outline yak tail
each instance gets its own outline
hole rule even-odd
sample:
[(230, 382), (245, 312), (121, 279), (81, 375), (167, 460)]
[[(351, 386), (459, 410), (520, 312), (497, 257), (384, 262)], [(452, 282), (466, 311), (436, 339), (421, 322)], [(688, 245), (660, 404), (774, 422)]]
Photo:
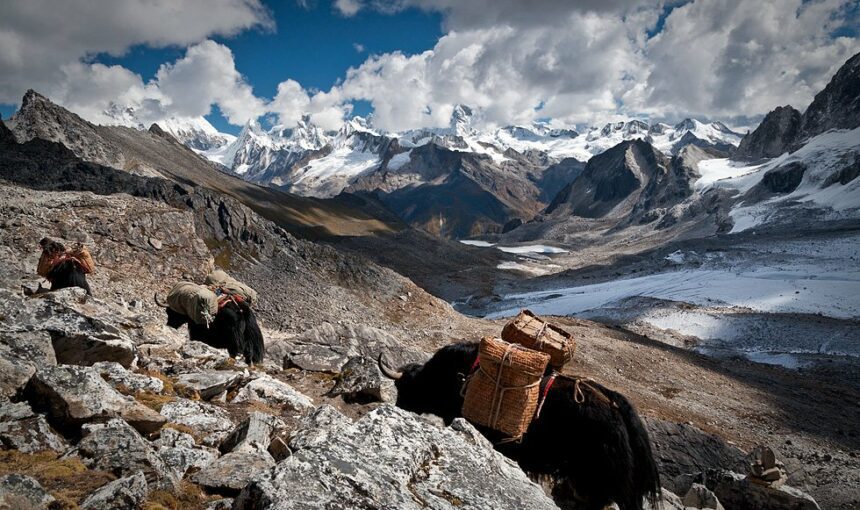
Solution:
[(603, 390), (611, 399), (617, 407), (625, 423), (634, 460), (634, 466), (633, 481), (635, 492), (638, 498), (646, 498), (653, 508), (656, 508), (657, 501), (661, 491), (661, 484), (658, 470), (647, 429), (633, 406), (626, 397), (616, 392), (604, 388)]
[(263, 336), (253, 311), (249, 305), (243, 302), (240, 305), (246, 320), (244, 335), (244, 353), (247, 363), (258, 363), (262, 361), (265, 354), (265, 348)]

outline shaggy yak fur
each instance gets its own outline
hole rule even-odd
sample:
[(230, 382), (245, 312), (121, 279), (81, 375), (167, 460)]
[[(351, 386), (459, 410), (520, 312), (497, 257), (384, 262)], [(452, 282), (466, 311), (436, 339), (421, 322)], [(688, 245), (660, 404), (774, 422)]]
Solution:
[(218, 312), (209, 327), (195, 323), (187, 316), (167, 307), (167, 325), (176, 329), (187, 323), (189, 332), (189, 337), (193, 340), (200, 341), (217, 348), (226, 348), (231, 356), (242, 354), (248, 364), (262, 362), (265, 352), (264, 339), (254, 313), (248, 304), (243, 301), (228, 301)]
[[(660, 482), (647, 431), (634, 408), (624, 396), (591, 381), (579, 384), (585, 400), (581, 403), (574, 401), (575, 379), (559, 375), (551, 387), (538, 417), (534, 419), (520, 443), (498, 443), (495, 449), (519, 463), (522, 468), (533, 476), (548, 476), (554, 481), (553, 496), (558, 503), (571, 504), (577, 508), (600, 509), (614, 502), (623, 510), (641, 510), (645, 499), (654, 502), (660, 490)], [(398, 391), (397, 406), (407, 410), (438, 415), (447, 423), (460, 416), (463, 403), (461, 392), (463, 382), (478, 354), (478, 343), (462, 343), (444, 347), (423, 365), (414, 364), (403, 367), (396, 381)], [(494, 431), (483, 429), (482, 433), (495, 442), (501, 439)], [(544, 376), (540, 387), (542, 396), (549, 377)]]
[(64, 260), (52, 268), (47, 278), (51, 283), (51, 291), (71, 287), (79, 287), (85, 290), (88, 295), (91, 295), (91, 290), (88, 284), (85, 274), (80, 266), (72, 260)]

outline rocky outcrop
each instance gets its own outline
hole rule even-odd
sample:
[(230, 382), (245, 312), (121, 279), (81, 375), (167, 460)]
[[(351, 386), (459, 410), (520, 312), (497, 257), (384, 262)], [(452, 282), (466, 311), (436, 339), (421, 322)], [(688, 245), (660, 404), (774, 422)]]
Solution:
[(288, 409), (298, 413), (306, 413), (315, 407), (311, 399), (298, 391), (288, 384), (267, 374), (261, 374), (237, 391), (231, 402), (236, 403), (260, 401), (272, 405), (284, 406)]
[(281, 359), (285, 367), (294, 366), (305, 370), (334, 373), (338, 373), (351, 357), (364, 356), (376, 359), (382, 351), (390, 354), (392, 363), (397, 367), (408, 363), (421, 362), (426, 358), (426, 354), (416, 349), (405, 346), (403, 342), (386, 331), (364, 325), (352, 326), (341, 324), (325, 323), (307, 331), (273, 350), (270, 355)]
[(191, 477), (194, 482), (211, 491), (226, 495), (235, 495), (247, 485), (253, 478), (275, 466), (275, 460), (265, 451), (248, 451), (228, 453), (213, 462)]
[(743, 138), (732, 158), (751, 160), (776, 157), (790, 150), (799, 135), (802, 122), (801, 113), (789, 105), (779, 107), (768, 113), (756, 129)]
[(218, 445), (234, 428), (234, 424), (227, 413), (220, 408), (204, 402), (199, 402), (186, 399), (178, 399), (162, 406), (160, 414), (170, 422), (185, 426), (194, 431), (196, 436), (201, 438), (203, 443), (208, 446)]
[(158, 439), (154, 442), (154, 446), (165, 464), (174, 470), (178, 478), (182, 478), (190, 470), (199, 470), (210, 464), (219, 457), (219, 453), (216, 449), (197, 445), (191, 435), (178, 431), (168, 426), (163, 428)]
[(110, 472), (119, 477), (128, 477), (142, 471), (149, 486), (166, 490), (174, 490), (178, 488), (179, 481), (175, 474), (156, 452), (150, 442), (145, 439), (135, 430), (122, 420), (115, 419), (103, 424), (88, 424), (83, 427), (84, 436), (75, 450), (89, 467)]
[(102, 422), (119, 416), (142, 433), (150, 433), (161, 427), (167, 421), (163, 416), (131, 398), (122, 395), (100, 377), (94, 368), (64, 365), (54, 367), (46, 367), (37, 371), (28, 384), (27, 395), (32, 405), (38, 409), (44, 409), (53, 422), (64, 428), (74, 429), (88, 422)]
[[(771, 486), (753, 481), (747, 476), (726, 470), (710, 469), (693, 477), (688, 477), (686, 481), (691, 489), (697, 484), (705, 487), (714, 494), (721, 504), (727, 508), (740, 508), (752, 510), (820, 510), (819, 506), (812, 497), (797, 489), (786, 485)], [(680, 485), (681, 490), (687, 488)]]
[(178, 376), (175, 383), (177, 387), (185, 388), (197, 393), (203, 400), (208, 400), (214, 397), (225, 393), (239, 384), (243, 377), (240, 372), (226, 371), (208, 371), (206, 372), (183, 374)]
[(817, 94), (803, 115), (802, 124), (799, 142), (831, 129), (853, 129), (860, 126), (860, 52), (845, 62), (822, 91)]
[(0, 405), (0, 446), (7, 449), (15, 449), (21, 452), (30, 453), (51, 450), (62, 453), (66, 451), (69, 447), (63, 437), (55, 433), (43, 416), (36, 414), (26, 402), (15, 403), (7, 402)]
[(333, 396), (343, 396), (344, 400), (364, 402), (371, 401), (395, 403), (397, 392), (393, 380), (385, 376), (380, 372), (376, 360), (363, 356), (357, 356), (350, 359), (342, 368), (335, 387), (328, 393)]
[(322, 442), (296, 444), (298, 451), (271, 470), (253, 479), (236, 498), (234, 508), (241, 510), (295, 508), (352, 508), (359, 507), (416, 509), (420, 508), (451, 509), (459, 507), (552, 509), (556, 507), (537, 485), (530, 481), (517, 466), (497, 452), (474, 428), (462, 420), (455, 420), (451, 427), (440, 428), (413, 414), (385, 405), (373, 411), (356, 422), (343, 426), (346, 418), (337, 421), (338, 432)]
[[(8, 398), (16, 395), (27, 383), (36, 371), (37, 367), (56, 365), (56, 359), (51, 342), (51, 335), (45, 331), (28, 331), (6, 332), (0, 330), (0, 397)], [(17, 300), (10, 302), (2, 299), (4, 293), (0, 289), (0, 313), (7, 317), (4, 304), (10, 305), (10, 312), (14, 310), (14, 305)], [(12, 293), (6, 293), (6, 298)]]
[(98, 489), (84, 500), (80, 506), (81, 510), (122, 510), (141, 507), (149, 492), (149, 489), (143, 471), (139, 471), (133, 475), (112, 481)]
[(48, 510), (55, 499), (40, 485), (38, 481), (28, 476), (16, 474), (11, 474), (0, 477), (0, 508), (12, 510)]
[(99, 362), (93, 364), (93, 368), (98, 371), (100, 375), (116, 388), (122, 388), (127, 392), (134, 393), (145, 391), (156, 393), (161, 393), (164, 389), (164, 383), (161, 379), (143, 374), (133, 372), (125, 368), (121, 364), (114, 362)]

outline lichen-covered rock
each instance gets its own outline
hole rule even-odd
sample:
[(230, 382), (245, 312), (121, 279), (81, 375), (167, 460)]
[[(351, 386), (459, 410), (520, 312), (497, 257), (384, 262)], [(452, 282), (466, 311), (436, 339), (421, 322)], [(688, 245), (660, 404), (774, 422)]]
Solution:
[(338, 373), (351, 357), (363, 356), (375, 359), (385, 351), (395, 366), (401, 366), (408, 363), (423, 362), (426, 358), (426, 354), (404, 345), (402, 341), (385, 331), (368, 326), (353, 326), (342, 324), (323, 323), (323, 324), (285, 342), (278, 352), (284, 354), (282, 361), (285, 367), (298, 367), (305, 370)]
[(260, 401), (270, 404), (285, 406), (299, 413), (303, 413), (314, 409), (313, 401), (305, 395), (299, 392), (288, 384), (272, 377), (267, 374), (263, 374), (249, 382), (236, 393), (231, 402), (236, 403), (252, 401)]
[(219, 448), (223, 452), (248, 452), (267, 451), (275, 431), (284, 429), (286, 426), (282, 420), (274, 416), (259, 412), (252, 412), (221, 444)]
[[(8, 398), (17, 394), (27, 383), (38, 367), (56, 365), (56, 359), (51, 341), (50, 333), (43, 331), (24, 331), (16, 332), (0, 331), (0, 397)], [(2, 303), (2, 291), (0, 289), (0, 303)], [(0, 305), (0, 315), (2, 315), (2, 305)]]
[(4, 476), (0, 477), (0, 508), (11, 510), (47, 510), (55, 500), (36, 480), (28, 476), (17, 474), (9, 474)]
[(304, 447), (266, 473), (252, 480), (237, 497), (233, 507), (239, 510), (303, 508), (307, 509), (388, 508), (408, 509), (503, 508), (557, 509), (539, 486), (530, 481), (518, 466), (498, 453), (473, 427), (460, 420), (457, 427), (439, 428), (413, 414), (388, 405), (384, 405), (344, 428), (341, 420), (333, 420), (339, 431), (322, 442), (304, 443)]
[(697, 483), (693, 484), (682, 500), (683, 505), (686, 507), (701, 509), (724, 510), (723, 506), (713, 492), (703, 485)]
[(242, 379), (242, 375), (240, 372), (226, 371), (215, 371), (211, 371), (183, 374), (178, 377), (176, 381), (176, 386), (183, 387), (197, 392), (201, 398), (208, 400), (231, 389), (239, 384)]
[(349, 418), (330, 405), (323, 405), (302, 420), (300, 424), (290, 437), (289, 446), (293, 451), (325, 443), (339, 434), (343, 430), (353, 425)]
[(375, 360), (362, 356), (352, 357), (342, 368), (339, 378), (335, 386), (329, 393), (334, 396), (341, 395), (348, 401), (372, 401), (393, 403), (396, 399), (397, 394), (394, 381), (381, 373)]
[(30, 453), (47, 450), (51, 450), (63, 453), (68, 449), (68, 445), (62, 437), (55, 433), (43, 416), (34, 413), (27, 403), (7, 403), (0, 405), (0, 445), (5, 448), (15, 449), (24, 453)]
[(224, 455), (199, 471), (191, 477), (192, 481), (210, 490), (223, 494), (232, 495), (237, 493), (246, 486), (251, 479), (262, 472), (272, 468), (275, 464), (274, 460), (266, 451), (236, 451)]
[(88, 467), (110, 472), (117, 476), (126, 477), (142, 471), (149, 487), (170, 490), (178, 489), (178, 480), (174, 473), (156, 452), (152, 445), (130, 426), (121, 419), (113, 419), (104, 424), (86, 424), (82, 429), (84, 435), (77, 447), (77, 452)]
[(143, 472), (139, 471), (133, 475), (118, 479), (108, 483), (98, 489), (86, 498), (80, 506), (81, 510), (126, 510), (140, 507), (146, 498), (149, 492), (148, 486)]
[(145, 391), (156, 393), (161, 393), (165, 387), (163, 381), (157, 378), (133, 372), (127, 369), (120, 364), (115, 362), (99, 362), (92, 365), (97, 370), (101, 376), (115, 387), (121, 386), (132, 392)]
[(27, 387), (27, 393), (31, 404), (37, 407), (44, 406), (50, 417), (65, 426), (76, 427), (88, 422), (105, 421), (113, 417), (120, 417), (143, 433), (150, 433), (156, 430), (166, 422), (165, 418), (158, 413), (134, 400), (119, 393), (109, 384), (100, 377), (99, 372), (91, 367), (61, 365), (39, 369), (31, 379)]
[(161, 413), (168, 421), (186, 426), (193, 430), (197, 436), (202, 438), (203, 445), (216, 446), (233, 430), (235, 424), (224, 410), (210, 404), (186, 399), (178, 399), (161, 407)]
[(154, 442), (157, 452), (164, 462), (176, 472), (178, 477), (182, 479), (189, 470), (198, 470), (204, 468), (219, 457), (219, 453), (217, 449), (196, 445), (193, 437), (169, 427), (164, 427), (161, 432), (160, 437)]

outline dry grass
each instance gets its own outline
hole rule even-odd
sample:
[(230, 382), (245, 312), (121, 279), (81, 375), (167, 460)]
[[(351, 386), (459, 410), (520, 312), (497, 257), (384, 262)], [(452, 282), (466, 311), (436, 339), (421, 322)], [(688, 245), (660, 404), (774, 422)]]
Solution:
[(183, 479), (179, 491), (175, 492), (176, 493), (162, 490), (153, 491), (143, 505), (141, 510), (194, 510), (203, 509), (208, 502), (219, 499), (218, 496), (207, 495), (196, 485)]
[(164, 404), (174, 401), (175, 397), (171, 395), (164, 395), (155, 393), (148, 391), (142, 391), (135, 393), (134, 397), (137, 401), (159, 413)]
[(146, 370), (141, 372), (145, 375), (159, 379), (163, 382), (164, 386), (162, 393), (167, 394), (174, 394), (174, 384), (173, 380), (163, 373), (159, 371), (155, 370)]
[(49, 492), (58, 500), (53, 507), (62, 510), (73, 510), (88, 495), (103, 485), (116, 478), (110, 473), (88, 469), (78, 457), (58, 458), (58, 453), (49, 451), (27, 454), (12, 450), (0, 452), (0, 475), (15, 473), (27, 475), (34, 478)]

